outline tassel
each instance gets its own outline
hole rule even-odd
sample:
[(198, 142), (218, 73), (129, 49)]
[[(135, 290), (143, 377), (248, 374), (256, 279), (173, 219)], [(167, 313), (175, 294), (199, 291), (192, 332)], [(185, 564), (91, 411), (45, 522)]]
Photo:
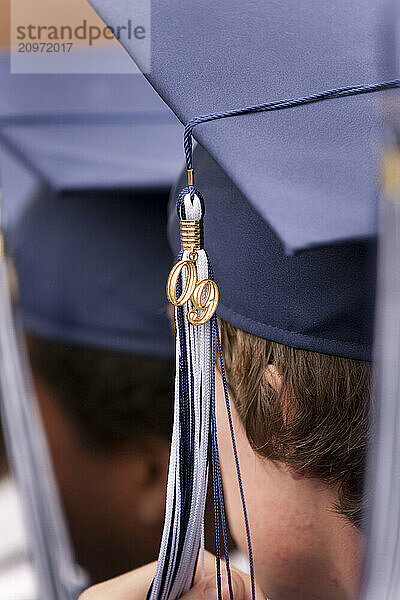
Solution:
[[(174, 421), (167, 489), (165, 521), (156, 574), (148, 594), (148, 600), (177, 600), (192, 587), (200, 549), (204, 553), (204, 515), (210, 469), (212, 478), (214, 503), (216, 554), (216, 572), (218, 599), (222, 600), (221, 569), (221, 536), (223, 546), (230, 599), (234, 600), (230, 568), (221, 473), (217, 435), (215, 396), (215, 370), (217, 352), (219, 357), (225, 393), (225, 399), (245, 520), (249, 551), (253, 600), (255, 595), (251, 541), (243, 490), (230, 411), (229, 401), (220, 345), (217, 319), (215, 313), (220, 295), (207, 254), (203, 247), (202, 225), (204, 210), (204, 202), (199, 192), (191, 185), (182, 191), (178, 199), (178, 215), (181, 225), (181, 251), (176, 264), (171, 271), (167, 285), (167, 297), (175, 307), (176, 353), (176, 367)], [(204, 565), (203, 555), (200, 562)]]
[(157, 571), (149, 596), (150, 600), (176, 599), (191, 588), (202, 536), (204, 514), (208, 482), (208, 464), (211, 403), (215, 357), (212, 335), (213, 329), (209, 319), (204, 322), (212, 308), (197, 308), (209, 302), (215, 302), (215, 283), (208, 280), (209, 271), (208, 258), (201, 246), (201, 225), (203, 214), (203, 203), (198, 194), (192, 198), (187, 192), (181, 196), (178, 206), (178, 214), (182, 222), (182, 250), (177, 263), (171, 273), (167, 291), (168, 297), (175, 306), (176, 342), (176, 369), (174, 422), (167, 490), (166, 515)]

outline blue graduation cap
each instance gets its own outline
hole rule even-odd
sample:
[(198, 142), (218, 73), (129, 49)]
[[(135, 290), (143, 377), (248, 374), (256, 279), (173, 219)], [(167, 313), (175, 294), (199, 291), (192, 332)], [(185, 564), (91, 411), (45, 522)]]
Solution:
[(181, 144), (181, 127), (179, 122), (141, 75), (126, 76), (120, 75), (10, 75), (9, 55), (3, 52), (0, 56), (0, 147), (2, 170), (2, 184), (8, 214), (41, 189), (47, 188), (57, 192), (88, 189), (127, 189), (168, 191), (176, 178), (182, 163)]
[[(184, 123), (196, 116), (284, 98), (298, 97), (341, 86), (368, 83), (397, 76), (389, 68), (378, 73), (376, 24), (380, 8), (380, 2), (367, 3), (357, 0), (350, 5), (344, 0), (322, 7), (318, 0), (307, 0), (295, 9), (287, 0), (271, 7), (259, 0), (246, 7), (237, 0), (215, 4), (211, 0), (193, 5), (172, 0), (152, 3), (152, 67), (147, 79)], [(313, 246), (370, 238), (376, 234), (377, 177), (376, 162), (381, 124), (376, 112), (374, 98), (364, 96), (309, 105), (281, 112), (244, 116), (200, 125), (193, 131), (196, 138), (224, 170), (239, 190), (279, 236), (286, 250), (292, 252)], [(106, 23), (113, 24), (124, 11), (129, 15), (129, 4), (124, 0), (91, 0), (92, 5)], [(140, 64), (138, 50), (123, 40), (128, 53)]]
[[(355, 242), (315, 247), (290, 256), (286, 254), (279, 238), (218, 164), (201, 146), (197, 146), (193, 156), (196, 169), (196, 185), (205, 197), (204, 231), (205, 243), (220, 291), (220, 299), (217, 311), (218, 316), (240, 329), (261, 337), (291, 346), (324, 353), (365, 360), (371, 359), (375, 287), (375, 265), (376, 245), (374, 241), (359, 240)], [(169, 230), (171, 242), (177, 255), (179, 251), (179, 223), (174, 202), (171, 202)], [(185, 172), (181, 177), (176, 189), (181, 190), (185, 185)]]
[[(195, 185), (205, 197), (205, 240), (221, 292), (218, 314), (239, 328), (263, 337), (298, 347), (361, 359), (371, 358), (375, 276), (375, 237), (377, 228), (378, 160), (382, 123), (375, 106), (376, 97), (364, 95), (299, 106), (283, 111), (244, 115), (198, 125), (192, 133), (201, 145), (194, 152)], [(152, 33), (152, 67), (148, 80), (184, 123), (197, 116), (285, 98), (302, 96), (328, 89), (394, 78), (393, 65), (378, 69), (376, 22), (380, 6), (357, 1), (350, 6), (345, 1), (321, 7), (317, 0), (306, 0), (295, 11), (289, 1), (269, 8), (261, 0), (244, 9), (243, 3), (187, 5), (174, 1), (153, 3)], [(105, 21), (111, 25), (126, 7), (124, 1), (94, 0), (90, 2)], [(140, 58), (125, 40), (126, 49), (140, 65)], [(302, 253), (289, 259), (286, 254)]]
[(149, 356), (172, 356), (173, 345), (164, 290), (165, 280), (173, 260), (166, 238), (166, 197), (161, 194), (138, 194), (134, 191), (120, 192), (96, 192), (73, 192), (57, 196), (53, 194), (44, 195), (30, 204), (12, 231), (13, 249), (20, 287), (22, 317), (25, 329), (46, 339)]
[(15, 256), (20, 285), (22, 317), (28, 331), (49, 338), (148, 355), (170, 355), (173, 351), (169, 323), (166, 315), (165, 282), (172, 260), (166, 237), (167, 200), (170, 188), (178, 176), (182, 163), (182, 126), (142, 76), (98, 75), (89, 76), (73, 75), (9, 75), (8, 56), (3, 55), (0, 61), (1, 90), (0, 95), (0, 166), (3, 178), (3, 199), (8, 237)]

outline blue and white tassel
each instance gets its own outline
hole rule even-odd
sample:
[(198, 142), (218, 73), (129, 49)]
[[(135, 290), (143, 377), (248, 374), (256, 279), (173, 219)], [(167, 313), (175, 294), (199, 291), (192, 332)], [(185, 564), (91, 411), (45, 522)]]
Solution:
[[(209, 267), (206, 252), (198, 245), (185, 250), (185, 243), (174, 270), (175, 277), (168, 296), (175, 305), (176, 350), (175, 413), (167, 491), (166, 515), (157, 571), (149, 596), (150, 600), (164, 600), (178, 598), (191, 587), (201, 541), (208, 482), (208, 465), (210, 440), (211, 404), (215, 358), (212, 336), (213, 329), (210, 320), (199, 325), (193, 324), (201, 312), (193, 301), (197, 286), (208, 279)], [(199, 229), (203, 214), (202, 200), (196, 195), (191, 198), (188, 192), (180, 200), (178, 210), (181, 220), (196, 224)], [(214, 293), (204, 289), (199, 295), (203, 298)], [(189, 301), (179, 302), (178, 293), (182, 300), (190, 294)], [(200, 229), (193, 233), (200, 240)]]
[[(191, 186), (183, 190), (178, 199), (178, 214), (181, 226), (181, 252), (168, 280), (167, 296), (175, 308), (176, 340), (176, 367), (174, 423), (167, 491), (166, 512), (163, 535), (156, 574), (147, 600), (176, 600), (188, 591), (192, 585), (200, 551), (204, 550), (204, 515), (208, 486), (208, 475), (211, 470), (214, 500), (216, 550), (216, 568), (218, 596), (221, 600), (221, 538), (224, 552), (230, 598), (233, 600), (221, 473), (218, 448), (215, 397), (215, 369), (217, 351), (222, 361), (219, 343), (218, 323), (215, 313), (220, 297), (203, 243), (202, 225), (204, 205), (201, 195)], [(229, 400), (227, 395), (226, 400), (240, 488), (244, 500), (233, 430), (230, 415)], [(245, 519), (251, 558), (251, 547), (247, 516), (244, 503)], [(226, 390), (225, 372), (221, 364), (221, 372)]]

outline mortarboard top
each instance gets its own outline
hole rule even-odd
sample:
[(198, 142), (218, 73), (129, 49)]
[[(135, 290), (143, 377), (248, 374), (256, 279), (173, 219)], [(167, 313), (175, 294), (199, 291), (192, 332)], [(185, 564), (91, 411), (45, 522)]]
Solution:
[(7, 237), (15, 257), (20, 283), (22, 319), (27, 330), (47, 338), (68, 342), (142, 354), (168, 356), (173, 352), (169, 322), (166, 315), (165, 278), (173, 260), (166, 239), (167, 200), (170, 188), (178, 176), (182, 163), (182, 126), (141, 75), (9, 75), (9, 57), (4, 54), (0, 61), (0, 132), (3, 199)]
[[(261, 0), (244, 4), (240, 1), (187, 3), (176, 0), (156, 1), (152, 4), (152, 44), (151, 71), (146, 77), (183, 122), (201, 115), (284, 98), (297, 97), (341, 86), (369, 83), (397, 76), (393, 72), (378, 73), (376, 22), (381, 2), (366, 3), (359, 0), (350, 4), (344, 0), (332, 4), (309, 0), (295, 6), (287, 0), (267, 4)], [(376, 112), (374, 98), (363, 96), (320, 103), (275, 113), (250, 115), (200, 125), (194, 131), (195, 137), (222, 167), (245, 197), (278, 234), (288, 253), (312, 246), (368, 238), (375, 235), (377, 190), (376, 160), (381, 124)], [(107, 24), (117, 22), (120, 14), (130, 14), (127, 0), (90, 0), (93, 6)], [(140, 63), (141, 58), (125, 40), (126, 48), (136, 62)]]
[[(151, 189), (168, 190), (176, 178), (182, 163), (181, 142), (181, 125), (141, 75), (126, 76), (121, 75), (14, 75), (9, 73), (9, 56), (3, 53), (0, 62), (0, 139), (4, 152), (9, 155), (4, 160), (13, 160), (53, 190), (102, 189)], [(6, 171), (3, 175), (5, 188), (9, 179)]]

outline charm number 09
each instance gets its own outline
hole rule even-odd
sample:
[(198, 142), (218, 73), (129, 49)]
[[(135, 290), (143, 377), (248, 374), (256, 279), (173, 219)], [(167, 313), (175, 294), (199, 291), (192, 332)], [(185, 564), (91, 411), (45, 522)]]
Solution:
[[(198, 282), (197, 271), (195, 262), (191, 260), (184, 260), (177, 263), (171, 271), (167, 283), (167, 296), (169, 301), (176, 306), (182, 306), (190, 300), (193, 305), (193, 310), (188, 311), (187, 318), (192, 325), (200, 325), (204, 324), (210, 320), (214, 314), (218, 305), (219, 297), (219, 291), (216, 283), (212, 280), (206, 279)], [(182, 270), (186, 267), (187, 271), (187, 277), (184, 289), (178, 299), (176, 296), (177, 290), (177, 283)]]

